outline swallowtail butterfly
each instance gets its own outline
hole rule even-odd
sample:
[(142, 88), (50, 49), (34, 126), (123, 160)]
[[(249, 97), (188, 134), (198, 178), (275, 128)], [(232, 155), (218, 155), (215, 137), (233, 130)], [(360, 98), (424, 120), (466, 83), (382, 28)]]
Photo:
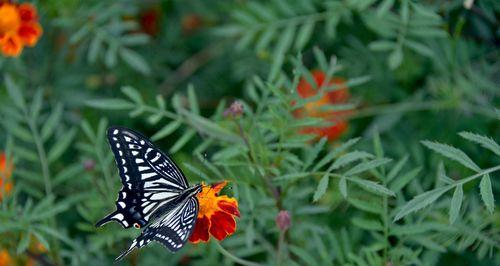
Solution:
[(143, 228), (142, 233), (131, 244), (129, 248), (115, 259), (119, 260), (136, 248), (141, 248), (154, 240), (166, 246), (170, 251), (175, 252), (184, 246), (194, 228), (198, 212), (198, 201), (196, 196), (201, 190), (201, 185), (189, 186), (186, 178), (177, 165), (164, 153), (153, 145), (151, 141), (139, 133), (123, 127), (110, 127), (107, 132), (107, 137), (115, 158), (123, 186), (119, 192), (116, 204), (116, 210), (105, 217), (96, 224), (97, 228), (113, 220), (118, 222), (125, 228), (134, 227), (138, 229)]

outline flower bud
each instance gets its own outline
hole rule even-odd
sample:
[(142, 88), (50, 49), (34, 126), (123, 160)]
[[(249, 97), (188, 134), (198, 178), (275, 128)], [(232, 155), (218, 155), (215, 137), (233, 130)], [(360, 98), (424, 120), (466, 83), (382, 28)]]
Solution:
[(284, 210), (281, 210), (276, 217), (276, 223), (278, 227), (281, 231), (285, 231), (289, 229), (291, 225), (291, 217), (288, 211)]
[(89, 172), (93, 170), (95, 166), (95, 161), (91, 159), (88, 159), (84, 161), (83, 164), (85, 171), (88, 171)]
[(228, 116), (235, 117), (241, 115), (243, 112), (243, 104), (239, 101), (235, 101), (230, 105), (231, 106), (224, 111), (224, 116)]

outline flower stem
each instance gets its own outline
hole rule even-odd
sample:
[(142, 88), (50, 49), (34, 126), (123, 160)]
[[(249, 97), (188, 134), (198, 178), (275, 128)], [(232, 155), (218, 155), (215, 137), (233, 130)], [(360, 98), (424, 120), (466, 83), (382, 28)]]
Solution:
[(214, 241), (214, 242), (218, 249), (221, 253), (222, 254), (237, 263), (246, 266), (259, 266), (262, 265), (251, 261), (245, 260), (238, 257), (237, 257), (225, 249), (218, 241)]

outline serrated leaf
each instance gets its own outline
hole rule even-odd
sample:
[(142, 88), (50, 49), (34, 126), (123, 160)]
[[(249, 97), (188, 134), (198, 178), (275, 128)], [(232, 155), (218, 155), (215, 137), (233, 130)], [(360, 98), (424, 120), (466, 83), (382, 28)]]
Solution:
[(329, 177), (328, 175), (324, 175), (319, 182), (313, 197), (313, 201), (315, 202), (317, 201), (325, 194), (328, 187), (329, 181)]
[(306, 156), (305, 161), (303, 167), (303, 169), (307, 169), (314, 161), (317, 157), (318, 155), (325, 145), (327, 141), (327, 139), (328, 138), (324, 137), (317, 142), (311, 150), (306, 153)]
[(406, 155), (401, 159), (399, 160), (396, 164), (390, 171), (387, 176), (387, 182), (391, 182), (399, 173), (402, 169), (406, 163), (409, 157), (410, 156)]
[(500, 145), (498, 144), (492, 139), (488, 137), (473, 133), (469, 132), (460, 132), (459, 135), (464, 138), (471, 141), (479, 144), (483, 147), (495, 153), (496, 155), (500, 156)]
[(450, 159), (454, 160), (458, 162), (464, 166), (472, 170), (478, 172), (482, 170), (462, 151), (461, 150), (446, 144), (428, 141), (421, 141), (422, 144), (440, 154)]
[(271, 67), (268, 80), (273, 81), (276, 79), (283, 64), (285, 57), (286, 52), (287, 52), (291, 45), (295, 34), (295, 25), (289, 25), (283, 32), (279, 38), (279, 41), (273, 53), (274, 53), (273, 61)]
[(449, 213), (449, 220), (450, 224), (453, 224), (456, 220), (459, 214), (462, 203), (463, 197), (463, 188), (461, 184), (456, 186), (451, 202)]
[(480, 185), (480, 191), (481, 197), (485, 205), (487, 210), (491, 213), (493, 213), (495, 208), (493, 191), (492, 190), (491, 181), (489, 175), (484, 175), (481, 180)]
[(447, 184), (453, 184), (454, 182), (454, 180), (448, 177), (445, 172), (445, 168), (443, 163), (441, 160), (438, 165), (437, 175), (439, 180), (440, 180)]
[(133, 108), (134, 106), (135, 105), (130, 102), (122, 99), (98, 99), (94, 100), (89, 100), (85, 102), (86, 105), (92, 107), (101, 109), (114, 110), (125, 110)]
[(389, 186), (392, 191), (399, 191), (405, 186), (418, 175), (421, 170), (421, 167), (416, 167), (400, 177), (395, 179), (394, 180)]
[(372, 181), (356, 178), (349, 178), (350, 181), (357, 184), (361, 187), (369, 191), (371, 191), (391, 196), (395, 196), (395, 193), (382, 185)]
[(348, 170), (344, 175), (349, 176), (355, 175), (378, 167), (382, 165), (386, 164), (392, 160), (388, 158), (379, 158), (371, 161), (361, 163)]
[(363, 151), (354, 151), (343, 155), (336, 160), (335, 161), (329, 168), (328, 170), (331, 171), (339, 168), (355, 161), (367, 158), (371, 158), (374, 156), (371, 154), (367, 153)]
[(453, 186), (445, 186), (428, 191), (415, 197), (404, 205), (398, 212), (395, 216), (394, 222), (399, 220), (409, 214), (417, 211), (427, 206), (435, 201), (443, 194), (453, 188)]
[(46, 141), (53, 133), (57, 127), (60, 122), (63, 112), (63, 108), (62, 104), (57, 104), (55, 108), (54, 108), (49, 116), (45, 122), (42, 126), (41, 131), (41, 136), (44, 141)]
[(358, 142), (360, 138), (353, 138), (343, 143), (339, 146), (335, 148), (331, 151), (325, 156), (316, 164), (312, 170), (312, 172), (316, 171), (322, 167), (327, 164), (332, 160), (339, 154), (343, 152), (347, 149), (354, 145)]
[(347, 190), (347, 182), (345, 177), (341, 177), (339, 181), (339, 189), (341, 193), (344, 198), (347, 198), (348, 193)]

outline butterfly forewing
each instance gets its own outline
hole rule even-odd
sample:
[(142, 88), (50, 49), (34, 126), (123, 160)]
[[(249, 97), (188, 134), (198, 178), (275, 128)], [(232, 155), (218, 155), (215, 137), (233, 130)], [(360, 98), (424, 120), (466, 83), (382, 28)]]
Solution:
[(135, 248), (141, 248), (149, 243), (153, 240), (158, 242), (167, 247), (170, 251), (175, 252), (182, 248), (188, 239), (193, 229), (198, 212), (198, 202), (196, 197), (191, 197), (166, 213), (160, 218), (145, 229), (138, 238), (133, 241), (128, 249), (115, 259), (119, 260), (128, 254)]
[(155, 211), (177, 198), (184, 190), (188, 188), (188, 183), (185, 177), (180, 170), (170, 158), (157, 148), (145, 137), (139, 133), (129, 129), (118, 127), (110, 127), (107, 133), (108, 140), (114, 155), (123, 186), (119, 193), (116, 205), (117, 210), (107, 216), (97, 223), (98, 227), (107, 222), (114, 220), (118, 221), (123, 227), (127, 228), (134, 226), (142, 227), (148, 224)]

